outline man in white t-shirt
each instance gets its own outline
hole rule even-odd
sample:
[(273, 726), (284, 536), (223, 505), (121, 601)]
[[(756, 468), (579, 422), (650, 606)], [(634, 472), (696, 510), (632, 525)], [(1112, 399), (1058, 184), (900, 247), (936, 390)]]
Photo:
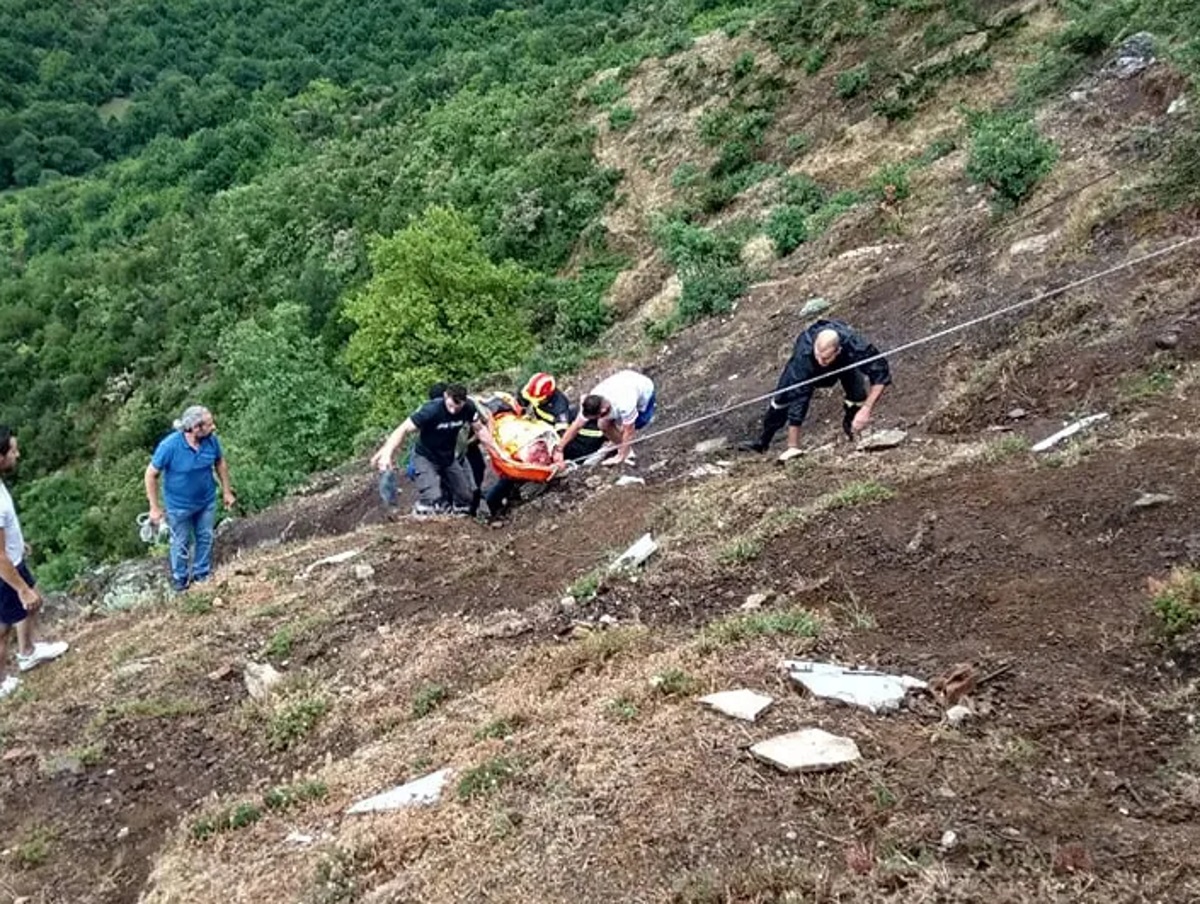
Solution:
[(622, 370), (603, 380), (582, 401), (579, 414), (563, 436), (559, 448), (566, 448), (588, 421), (597, 420), (600, 428), (616, 447), (616, 454), (603, 462), (606, 466), (632, 462), (631, 444), (636, 431), (648, 425), (653, 420), (656, 404), (655, 385), (650, 378), (634, 370)]
[[(26, 548), (12, 498), (5, 484), (0, 479), (0, 698), (7, 697), (21, 685), (17, 675), (7, 675), (7, 638), (13, 628), (17, 637), (17, 662), (19, 671), (28, 671), (43, 662), (57, 658), (68, 650), (66, 642), (46, 643), (34, 641), (36, 615), (43, 601), (35, 579), (25, 563)], [(12, 473), (20, 456), (17, 438), (9, 427), (0, 424), (0, 475)]]

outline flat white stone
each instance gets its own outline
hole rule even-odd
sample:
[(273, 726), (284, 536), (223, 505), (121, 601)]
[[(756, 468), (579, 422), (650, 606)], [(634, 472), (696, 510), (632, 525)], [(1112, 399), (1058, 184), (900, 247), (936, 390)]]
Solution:
[(694, 448), (695, 453), (701, 455), (709, 454), (724, 449), (728, 444), (728, 439), (724, 436), (720, 436), (697, 443)]
[(347, 810), (348, 814), (389, 811), (414, 806), (421, 806), (436, 803), (452, 774), (452, 769), (446, 768), (399, 786), (375, 796), (357, 802)]
[(1072, 423), (1056, 433), (1037, 443), (1031, 447), (1033, 452), (1041, 452), (1046, 451), (1066, 439), (1086, 428), (1109, 417), (1108, 413), (1101, 413), (1083, 418)]
[(862, 758), (856, 743), (852, 739), (834, 735), (817, 728), (809, 728), (772, 738), (754, 745), (750, 749), (751, 755), (786, 772), (808, 772), (825, 771)]
[(262, 700), (268, 697), (273, 689), (284, 677), (268, 663), (260, 663), (251, 661), (246, 663), (243, 674), (244, 682), (251, 697), (256, 700)]
[(658, 545), (652, 538), (651, 533), (645, 533), (608, 567), (610, 572), (625, 569), (632, 569), (640, 566), (658, 549)]
[(725, 468), (713, 464), (705, 463), (698, 466), (690, 471), (688, 476), (693, 479), (705, 479), (711, 477), (718, 477), (725, 476), (727, 472)]
[(760, 714), (774, 702), (772, 697), (746, 689), (739, 689), (711, 694), (699, 699), (700, 703), (726, 715), (749, 722), (755, 722)]
[(623, 475), (615, 481), (615, 486), (620, 487), (636, 485), (645, 485), (646, 482), (644, 478), (631, 475)]
[(831, 664), (811, 661), (788, 660), (783, 664), (791, 679), (816, 696), (835, 700), (867, 709), (873, 713), (890, 712), (899, 708), (909, 690), (927, 688), (927, 683), (911, 676), (898, 676), (872, 671), (851, 669)]
[(1058, 238), (1059, 233), (1055, 231), (1031, 236), (1016, 242), (1010, 247), (1010, 254), (1014, 256), (1025, 254), (1044, 254)]
[(863, 437), (858, 443), (856, 448), (860, 451), (874, 451), (892, 448), (901, 444), (907, 439), (906, 431), (895, 429), (886, 429), (873, 432)]

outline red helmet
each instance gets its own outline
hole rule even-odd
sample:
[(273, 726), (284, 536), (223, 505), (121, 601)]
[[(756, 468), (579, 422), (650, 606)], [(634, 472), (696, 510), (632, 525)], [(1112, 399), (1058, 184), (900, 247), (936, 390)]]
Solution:
[(556, 384), (554, 378), (549, 373), (539, 372), (530, 377), (524, 388), (523, 392), (528, 398), (541, 401), (549, 397), (556, 391)]

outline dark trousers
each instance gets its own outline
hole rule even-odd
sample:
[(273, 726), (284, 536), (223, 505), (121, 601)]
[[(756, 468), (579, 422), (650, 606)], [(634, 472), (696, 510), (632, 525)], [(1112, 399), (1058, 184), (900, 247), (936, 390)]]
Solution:
[(468, 444), (466, 449), (465, 456), (466, 461), (474, 480), (474, 486), (469, 507), (469, 513), (472, 517), (477, 513), (482, 496), (482, 490), (483, 482), (486, 471), (486, 464), (480, 444), (476, 441)]
[[(843, 389), (848, 418), (852, 419), (852, 415), (867, 398), (869, 385), (866, 376), (859, 370), (855, 369), (822, 377), (800, 388), (780, 393), (771, 400), (764, 418), (760, 443), (764, 448), (769, 445), (776, 432), (785, 426), (800, 426), (806, 418), (813, 390), (817, 388), (825, 388), (840, 383)], [(789, 367), (781, 374), (776, 389), (783, 389), (808, 378)], [(848, 432), (847, 421), (844, 417), (843, 429)]]
[(445, 503), (458, 507), (469, 506), (475, 489), (470, 472), (462, 459), (455, 459), (450, 465), (440, 466), (414, 451), (411, 459), (415, 473), (414, 478), (419, 499), (422, 504), (433, 506)]

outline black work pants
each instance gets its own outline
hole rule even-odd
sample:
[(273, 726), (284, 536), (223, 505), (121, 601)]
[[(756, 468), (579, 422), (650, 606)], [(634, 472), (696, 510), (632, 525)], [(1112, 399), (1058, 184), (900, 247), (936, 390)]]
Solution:
[[(821, 377), (798, 388), (782, 392), (771, 399), (764, 417), (761, 444), (767, 447), (777, 431), (785, 426), (801, 426), (806, 418), (814, 389), (830, 387), (838, 383), (842, 386), (847, 405), (856, 408), (866, 401), (869, 387), (867, 378), (860, 370), (854, 369)], [(776, 389), (780, 390), (812, 378), (788, 366), (780, 376)]]

